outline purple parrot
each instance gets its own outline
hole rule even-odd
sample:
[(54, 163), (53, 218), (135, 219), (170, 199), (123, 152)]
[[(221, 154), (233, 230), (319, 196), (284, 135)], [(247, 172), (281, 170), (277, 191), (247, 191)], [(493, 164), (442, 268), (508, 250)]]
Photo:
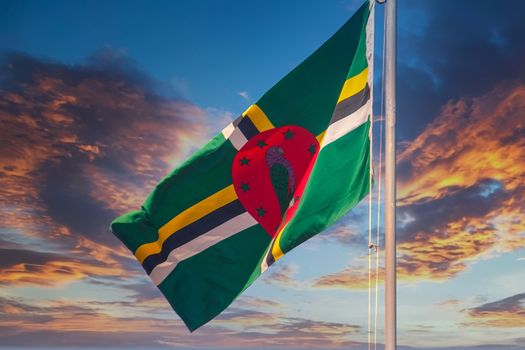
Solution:
[(270, 177), (272, 185), (280, 203), (282, 216), (288, 208), (289, 204), (293, 198), (293, 195), (295, 191), (295, 177), (293, 168), (291, 164), (284, 156), (284, 150), (280, 147), (276, 146), (272, 146), (267, 149), (265, 157), (270, 171)]

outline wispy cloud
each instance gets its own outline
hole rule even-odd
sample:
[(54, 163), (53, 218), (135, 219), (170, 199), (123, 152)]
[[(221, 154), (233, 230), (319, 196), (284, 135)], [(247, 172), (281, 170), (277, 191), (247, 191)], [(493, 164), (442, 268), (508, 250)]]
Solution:
[[(154, 312), (147, 317), (128, 312), (133, 301), (125, 302), (121, 301), (100, 303), (87, 302), (49, 301), (28, 302), (14, 298), (0, 298), (0, 339), (4, 345), (54, 345), (94, 345), (117, 344), (121, 346), (130, 345), (167, 345), (211, 347), (246, 347), (263, 346), (294, 347), (299, 343), (304, 347), (338, 347), (348, 345), (360, 345), (349, 340), (350, 336), (361, 330), (359, 326), (337, 323), (286, 317), (282, 314), (265, 312), (241, 308), (230, 308), (215, 321), (190, 335), (181, 321), (168, 317), (160, 317)], [(60, 341), (56, 341), (59, 334)], [(139, 304), (138, 308), (145, 307)]]
[(485, 327), (508, 328), (516, 328), (525, 327), (525, 293), (520, 293), (507, 298), (492, 302), (487, 303), (464, 311), (468, 316), (469, 320), (461, 324), (467, 327)]
[[(374, 266), (370, 271), (370, 275), (367, 267), (363, 266), (350, 266), (338, 272), (320, 277), (314, 280), (313, 287), (318, 288), (340, 288), (360, 290), (366, 290), (369, 286), (369, 277), (370, 279), (370, 284), (374, 289), (376, 277)], [(380, 267), (378, 278), (381, 284), (384, 277), (384, 269)]]
[(247, 91), (241, 91), (236, 94), (238, 95), (248, 102), (251, 102), (252, 100), (252, 99), (249, 95)]
[(299, 285), (299, 281), (296, 280), (295, 276), (299, 269), (298, 265), (292, 264), (285, 265), (285, 262), (278, 261), (273, 267), (272, 265), (268, 271), (262, 276), (261, 281), (264, 283), (278, 285), (284, 287), (296, 287)]

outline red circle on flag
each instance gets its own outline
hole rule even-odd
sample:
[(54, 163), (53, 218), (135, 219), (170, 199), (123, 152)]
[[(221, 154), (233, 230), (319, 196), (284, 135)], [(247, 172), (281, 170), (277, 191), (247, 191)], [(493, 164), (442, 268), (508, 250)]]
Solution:
[(274, 237), (284, 218), (284, 214), (288, 208), (297, 207), (304, 188), (304, 183), (319, 150), (319, 143), (313, 134), (304, 128), (292, 125), (271, 129), (260, 133), (250, 139), (237, 153), (232, 164), (232, 177), (235, 190), (240, 201), (247, 211), (254, 217), (270, 236)]

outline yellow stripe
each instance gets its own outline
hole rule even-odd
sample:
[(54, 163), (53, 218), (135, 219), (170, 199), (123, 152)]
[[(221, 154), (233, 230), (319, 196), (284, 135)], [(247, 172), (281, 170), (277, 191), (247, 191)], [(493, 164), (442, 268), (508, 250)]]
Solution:
[(157, 241), (141, 245), (135, 252), (136, 258), (142, 263), (149, 255), (159, 253), (165, 240), (184, 227), (198, 220), (217, 209), (237, 199), (237, 196), (233, 185), (229, 185), (229, 186), (219, 191), (182, 212), (173, 218), (159, 229), (158, 232), (159, 237)]
[(368, 68), (365, 68), (362, 72), (351, 78), (347, 79), (344, 85), (337, 103), (341, 101), (354, 95), (365, 87), (368, 80)]
[[(352, 96), (364, 89), (368, 80), (368, 68), (365, 68), (362, 72), (351, 78), (347, 79), (343, 87), (339, 98), (338, 103), (343, 100)], [(320, 145), (321, 144), (326, 132), (326, 130), (315, 137)]]
[(316, 137), (317, 140), (320, 146), (322, 143), (322, 141), (325, 135), (326, 131), (326, 130), (324, 131), (317, 136)]
[(274, 128), (274, 126), (264, 112), (255, 104), (253, 104), (244, 112), (244, 116), (248, 115), (251, 120), (258, 130), (261, 132)]
[(282, 233), (285, 229), (287, 225), (287, 223), (280, 231), (276, 237), (275, 240), (275, 242), (272, 248), (272, 256), (274, 257), (274, 261), (276, 261), (281, 258), (284, 254), (281, 249), (280, 246), (280, 240)]
[[(365, 68), (362, 72), (346, 80), (341, 92), (340, 96), (338, 100), (338, 103), (343, 100), (352, 96), (364, 89), (367, 83), (368, 79), (368, 68)], [(315, 137), (320, 145), (321, 144), (326, 132), (325, 130)]]

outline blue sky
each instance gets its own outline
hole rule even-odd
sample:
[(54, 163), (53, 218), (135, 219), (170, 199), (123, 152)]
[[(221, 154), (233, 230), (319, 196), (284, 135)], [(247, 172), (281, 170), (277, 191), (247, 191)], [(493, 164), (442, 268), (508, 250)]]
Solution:
[(5, 10), (2, 20), (2, 49), (14, 50), (70, 64), (81, 63), (89, 57), (108, 49), (114, 55), (123, 55), (134, 63), (150, 77), (161, 82), (165, 87), (164, 93), (182, 96), (199, 105), (239, 112), (243, 111), (248, 103), (237, 92), (247, 91), (252, 99), (256, 99), (321, 44), (345, 22), (357, 6), (357, 1), (335, 1), (326, 7), (322, 2), (212, 1), (183, 2), (179, 1), (158, 1), (153, 4), (144, 1), (72, 2), (67, 1), (39, 2), (3, 2)]
[[(291, 252), (264, 275), (223, 315), (191, 336), (132, 257), (106, 229), (112, 218), (138, 206), (159, 179), (252, 103), (335, 32), (361, 4), (357, 1), (48, 1), (0, 1), (0, 122), (8, 126), (2, 129), (0, 188), (0, 344), (16, 346), (90, 346), (293, 347), (366, 347), (367, 203), (361, 204), (333, 228)], [(525, 85), (523, 1), (411, 1), (399, 3), (398, 59), (399, 343), (416, 348), (524, 348), (525, 232), (524, 138)], [(382, 6), (376, 6), (376, 83), (380, 82)]]

